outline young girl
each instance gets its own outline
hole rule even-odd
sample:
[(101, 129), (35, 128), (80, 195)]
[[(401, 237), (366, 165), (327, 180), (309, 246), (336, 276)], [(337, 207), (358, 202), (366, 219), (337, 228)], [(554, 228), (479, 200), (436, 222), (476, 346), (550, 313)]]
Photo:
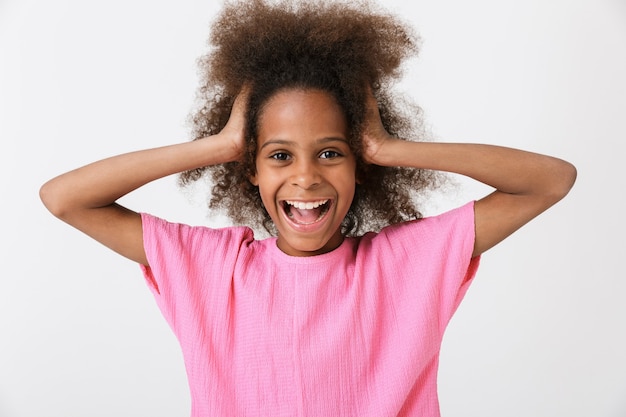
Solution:
[[(120, 155), (71, 171), (49, 181), (41, 189), (42, 200), (53, 214), (124, 256), (139, 263), (158, 304), (180, 342), (189, 379), (193, 416), (439, 416), (436, 382), (439, 353), (444, 330), (474, 276), (480, 255), (565, 196), (575, 181), (575, 167), (557, 158), (490, 145), (418, 142), (414, 121), (419, 113), (404, 118), (388, 89), (405, 57), (416, 51), (416, 37), (397, 18), (373, 10), (372, 6), (318, 3), (271, 5), (256, 1), (228, 4), (215, 23), (211, 38), (213, 48), (203, 61), (202, 107), (194, 114), (194, 141)], [(210, 173), (214, 184), (209, 207), (225, 210), (235, 223), (264, 228), (275, 236), (256, 241), (251, 228), (242, 226), (214, 229), (176, 224), (117, 205), (117, 199), (151, 181), (178, 172), (185, 184)], [(414, 200), (442, 180), (438, 172), (459, 172), (495, 188), (488, 196), (438, 216), (422, 218)]]

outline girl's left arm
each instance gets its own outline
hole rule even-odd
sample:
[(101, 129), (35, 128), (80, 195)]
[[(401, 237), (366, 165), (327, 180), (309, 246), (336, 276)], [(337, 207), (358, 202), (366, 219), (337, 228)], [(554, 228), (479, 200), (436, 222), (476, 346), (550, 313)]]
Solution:
[(383, 166), (397, 166), (418, 168), (451, 172), (467, 176), (495, 188), (494, 192), (476, 202), (475, 207), (475, 240), (473, 256), (479, 255), (497, 244), (531, 220), (563, 198), (570, 190), (576, 180), (576, 169), (572, 164), (557, 158), (510, 148), (490, 145), (418, 142), (411, 142), (391, 137), (382, 127), (375, 99), (371, 96), (368, 119), (363, 137), (366, 162)]

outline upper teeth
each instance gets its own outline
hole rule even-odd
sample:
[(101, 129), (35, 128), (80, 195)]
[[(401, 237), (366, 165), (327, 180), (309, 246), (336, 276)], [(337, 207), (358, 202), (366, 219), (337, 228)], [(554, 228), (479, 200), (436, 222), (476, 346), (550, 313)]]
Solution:
[(293, 201), (287, 200), (286, 199), (286, 203), (293, 206), (298, 209), (302, 209), (300, 210), (306, 209), (308, 210), (316, 208), (326, 203), (329, 200), (320, 200), (312, 202)]

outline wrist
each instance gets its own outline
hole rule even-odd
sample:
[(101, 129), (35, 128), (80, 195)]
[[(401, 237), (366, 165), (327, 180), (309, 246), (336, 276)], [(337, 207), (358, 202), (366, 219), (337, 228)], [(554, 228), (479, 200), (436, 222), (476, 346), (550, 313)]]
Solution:
[(207, 138), (204, 138), (211, 142), (211, 154), (214, 156), (212, 164), (217, 164), (237, 161), (241, 158), (243, 151), (241, 146), (239, 146), (238, 138), (234, 137), (223, 131), (215, 135)]
[(404, 141), (400, 139), (388, 136), (385, 139), (380, 141), (380, 145), (376, 149), (376, 151), (367, 158), (367, 162), (373, 164), (381, 166), (398, 166), (398, 155), (401, 155), (401, 150), (399, 149)]

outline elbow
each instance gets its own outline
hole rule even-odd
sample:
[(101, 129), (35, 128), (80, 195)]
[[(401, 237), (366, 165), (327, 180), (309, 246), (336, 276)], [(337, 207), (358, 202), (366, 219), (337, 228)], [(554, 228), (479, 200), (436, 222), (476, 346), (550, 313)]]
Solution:
[(574, 185), (576, 181), (577, 177), (577, 170), (575, 166), (568, 162), (564, 161), (564, 167), (562, 175), (563, 181), (563, 197), (568, 194)]
[(577, 170), (575, 166), (567, 161), (559, 160), (559, 167), (554, 173), (554, 183), (551, 192), (552, 197), (555, 203), (559, 201), (567, 195), (575, 184), (577, 177)]
[(55, 185), (54, 179), (49, 181), (42, 185), (39, 191), (39, 196), (42, 202), (47, 209), (56, 217), (62, 219), (65, 215), (67, 211), (64, 203), (59, 191)]

